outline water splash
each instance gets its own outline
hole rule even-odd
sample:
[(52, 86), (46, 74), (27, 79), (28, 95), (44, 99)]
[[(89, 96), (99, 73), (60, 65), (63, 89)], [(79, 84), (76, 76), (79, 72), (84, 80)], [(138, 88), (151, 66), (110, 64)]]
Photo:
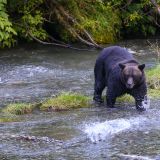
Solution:
[(141, 118), (137, 117), (136, 118), (126, 119), (122, 119), (108, 120), (104, 122), (97, 122), (90, 124), (86, 125), (85, 128), (84, 132), (85, 132), (90, 140), (95, 143), (95, 142), (102, 141), (106, 140), (108, 136), (110, 138), (116, 134), (117, 134), (123, 131), (127, 130), (131, 128), (136, 128), (136, 126), (140, 126), (138, 125), (146, 120), (146, 118), (140, 117)]
[(147, 96), (147, 94), (144, 98), (144, 101), (143, 99), (142, 104), (143, 108), (148, 109), (150, 108), (150, 97)]

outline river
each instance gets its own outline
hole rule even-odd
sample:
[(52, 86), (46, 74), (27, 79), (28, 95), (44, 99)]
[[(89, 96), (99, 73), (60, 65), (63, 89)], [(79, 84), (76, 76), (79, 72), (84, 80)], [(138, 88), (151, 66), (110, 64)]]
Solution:
[[(20, 116), (21, 122), (14, 122), (0, 123), (0, 159), (17, 160), (29, 160), (33, 159), (38, 160), (79, 160), (86, 159), (100, 160), (102, 159), (106, 160), (131, 159), (135, 156), (142, 156), (138, 159), (160, 159), (160, 104), (160, 100), (152, 100), (150, 107), (146, 112), (140, 113), (136, 111), (134, 104), (122, 104), (114, 109), (108, 109), (104, 107), (94, 107), (58, 112), (40, 112), (36, 111), (32, 114)], [(99, 51), (79, 51), (48, 46), (43, 46), (36, 44), (29, 44), (14, 48), (0, 51), (0, 103), (1, 109), (5, 105), (12, 102), (37, 102), (63, 91), (74, 91), (89, 95), (93, 95), (93, 85), (94, 81), (93, 70), (95, 61)], [(117, 44), (128, 48), (132, 52), (140, 53), (141, 56), (136, 56), (140, 62), (146, 62), (146, 69), (154, 66), (157, 58), (152, 54), (153, 52), (147, 44), (145, 40), (127, 40)]]

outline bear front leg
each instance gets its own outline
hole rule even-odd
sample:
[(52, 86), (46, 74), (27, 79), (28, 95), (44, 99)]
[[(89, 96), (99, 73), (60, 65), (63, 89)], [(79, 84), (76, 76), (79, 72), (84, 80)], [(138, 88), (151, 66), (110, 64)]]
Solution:
[(112, 108), (114, 108), (115, 103), (116, 99), (117, 98), (114, 98), (106, 97), (107, 103), (107, 107)]
[(136, 109), (140, 111), (145, 111), (146, 110), (145, 106), (143, 102), (144, 102), (145, 99), (146, 101), (147, 93), (147, 88), (146, 84), (143, 84), (137, 88), (132, 90), (130, 94), (134, 97), (136, 106)]
[(135, 99), (136, 109), (140, 111), (145, 111), (146, 109), (143, 105), (143, 103), (141, 103), (145, 100), (141, 99), (137, 99), (139, 98)]

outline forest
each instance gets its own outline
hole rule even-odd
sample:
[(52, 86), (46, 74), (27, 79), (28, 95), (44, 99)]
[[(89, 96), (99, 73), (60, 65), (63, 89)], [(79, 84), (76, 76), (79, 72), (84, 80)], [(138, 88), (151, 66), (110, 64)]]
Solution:
[(22, 42), (27, 42), (36, 41), (43, 44), (47, 44), (59, 46), (64, 47), (70, 47), (73, 43), (79, 42), (92, 47), (99, 48), (101, 44), (114, 43), (119, 40), (127, 38), (144, 38), (158, 35), (160, 32), (159, 30), (160, 26), (160, 0), (98, 0), (0, 0), (0, 47), (3, 48), (8, 47), (12, 47)]

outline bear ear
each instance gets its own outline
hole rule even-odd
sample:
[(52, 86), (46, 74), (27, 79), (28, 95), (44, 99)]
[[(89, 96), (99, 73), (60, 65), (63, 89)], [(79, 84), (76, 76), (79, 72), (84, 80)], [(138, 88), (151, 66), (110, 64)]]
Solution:
[(125, 67), (125, 65), (121, 63), (119, 63), (119, 67), (123, 70)]
[(141, 64), (143, 65), (138, 65), (138, 67), (141, 71), (145, 68), (145, 64)]

